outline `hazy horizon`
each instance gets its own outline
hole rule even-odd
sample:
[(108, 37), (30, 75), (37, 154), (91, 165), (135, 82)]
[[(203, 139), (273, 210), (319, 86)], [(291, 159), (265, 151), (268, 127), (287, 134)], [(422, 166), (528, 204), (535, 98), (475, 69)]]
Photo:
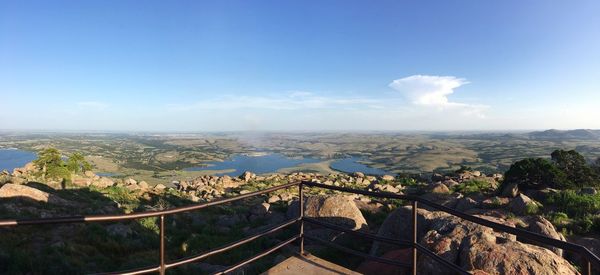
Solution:
[(467, 1), (424, 1), (414, 2), (382, 1), (376, 5), (359, 1), (302, 2), (188, 1), (167, 2), (147, 1), (142, 5), (136, 1), (0, 1), (0, 14), (0, 129), (11, 131), (139, 132), (322, 131), (528, 131), (552, 129), (600, 129), (600, 16), (600, 1), (556, 2), (515, 0), (490, 3)]

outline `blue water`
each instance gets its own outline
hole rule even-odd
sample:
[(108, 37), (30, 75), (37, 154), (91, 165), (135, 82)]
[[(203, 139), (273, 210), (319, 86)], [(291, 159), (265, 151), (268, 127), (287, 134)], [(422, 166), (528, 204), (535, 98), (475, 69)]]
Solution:
[(109, 172), (99, 172), (94, 174), (98, 175), (96, 176), (107, 177), (113, 177), (118, 176), (118, 174)]
[(354, 157), (349, 158), (341, 159), (335, 161), (330, 164), (331, 169), (347, 173), (361, 172), (365, 174), (372, 175), (377, 175), (394, 174), (384, 170), (370, 167), (364, 164), (359, 162), (362, 159)]
[(220, 162), (219, 161), (206, 163), (209, 166), (203, 167), (194, 167), (183, 169), (187, 171), (218, 170), (226, 170), (233, 169), (236, 171), (225, 173), (219, 173), (215, 175), (219, 175), (239, 176), (246, 171), (250, 171), (257, 174), (272, 173), (283, 168), (293, 167), (305, 163), (315, 163), (323, 160), (315, 158), (291, 158), (278, 154), (270, 154), (262, 156), (256, 156), (236, 155), (230, 159)]
[(14, 168), (22, 167), (26, 164), (36, 159), (37, 158), (37, 154), (29, 151), (9, 149), (0, 149), (0, 171), (5, 170), (12, 172)]

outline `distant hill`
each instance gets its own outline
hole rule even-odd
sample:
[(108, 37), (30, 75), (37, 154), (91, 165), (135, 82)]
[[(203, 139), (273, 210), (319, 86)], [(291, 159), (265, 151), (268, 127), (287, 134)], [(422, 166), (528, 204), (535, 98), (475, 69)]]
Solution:
[(529, 133), (529, 137), (533, 139), (556, 140), (566, 139), (583, 140), (600, 140), (600, 130), (581, 129), (569, 130), (558, 130), (552, 129), (550, 130), (533, 132)]

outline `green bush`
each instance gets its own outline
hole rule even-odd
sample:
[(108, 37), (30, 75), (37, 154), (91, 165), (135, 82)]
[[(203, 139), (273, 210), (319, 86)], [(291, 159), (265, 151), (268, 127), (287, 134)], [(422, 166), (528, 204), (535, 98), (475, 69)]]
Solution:
[(563, 224), (569, 221), (569, 218), (567, 214), (563, 212), (551, 212), (548, 217), (552, 224), (557, 225)]
[(157, 223), (158, 219), (157, 217), (149, 217), (147, 218), (142, 218), (138, 220), (139, 224), (143, 227), (157, 234), (159, 234), (160, 229)]
[(494, 192), (496, 189), (493, 183), (487, 181), (471, 179), (453, 187), (454, 192), (459, 192), (465, 194), (481, 193), (485, 193)]
[(567, 190), (554, 194), (550, 195), (547, 201), (548, 205), (553, 205), (559, 211), (566, 213), (571, 217), (576, 218), (582, 218), (592, 213), (597, 213), (600, 209), (600, 194), (593, 195), (585, 194), (579, 194), (572, 190)]
[(569, 185), (565, 173), (556, 167), (553, 163), (548, 160), (540, 158), (527, 158), (512, 164), (508, 171), (505, 173), (504, 180), (504, 184), (517, 183), (520, 189), (524, 190), (531, 189), (541, 189), (546, 187), (557, 188), (567, 187)]
[(524, 213), (526, 215), (534, 215), (540, 212), (540, 207), (537, 203), (531, 202), (526, 205)]

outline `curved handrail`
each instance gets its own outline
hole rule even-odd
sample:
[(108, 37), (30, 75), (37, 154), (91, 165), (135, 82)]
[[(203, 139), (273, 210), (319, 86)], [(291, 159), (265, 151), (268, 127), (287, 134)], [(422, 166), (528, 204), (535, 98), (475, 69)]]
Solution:
[(228, 198), (224, 198), (204, 203), (158, 211), (148, 211), (125, 214), (113, 215), (100, 215), (76, 216), (48, 218), (26, 219), (10, 219), (0, 220), (0, 227), (5, 226), (28, 225), (54, 224), (67, 223), (94, 222), (113, 221), (117, 221), (135, 219), (150, 217), (157, 217), (163, 215), (169, 215), (196, 210), (212, 206), (235, 201), (250, 197), (268, 193), (279, 190), (299, 185), (299, 183), (289, 183), (265, 189)]

